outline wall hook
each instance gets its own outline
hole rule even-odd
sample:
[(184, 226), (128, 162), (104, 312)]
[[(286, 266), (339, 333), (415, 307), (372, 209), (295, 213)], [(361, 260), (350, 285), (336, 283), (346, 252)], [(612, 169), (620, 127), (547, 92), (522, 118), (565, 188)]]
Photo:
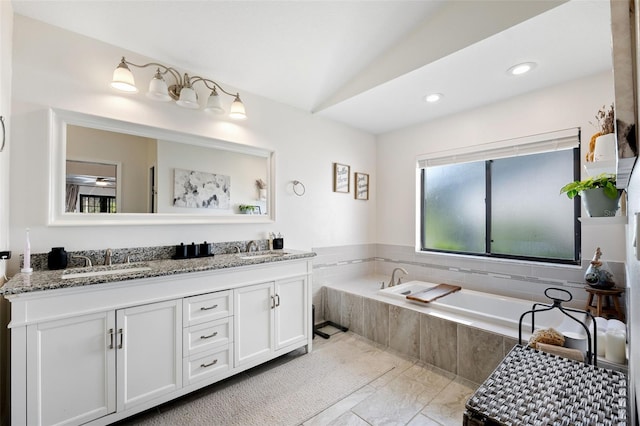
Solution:
[(306, 189), (303, 183), (297, 180), (294, 180), (293, 183), (293, 192), (298, 196), (302, 196), (305, 194), (306, 190)]
[(6, 131), (5, 127), (4, 118), (3, 116), (0, 116), (0, 122), (2, 126), (2, 142), (0, 146), (0, 152), (2, 152), (5, 146), (6, 138)]

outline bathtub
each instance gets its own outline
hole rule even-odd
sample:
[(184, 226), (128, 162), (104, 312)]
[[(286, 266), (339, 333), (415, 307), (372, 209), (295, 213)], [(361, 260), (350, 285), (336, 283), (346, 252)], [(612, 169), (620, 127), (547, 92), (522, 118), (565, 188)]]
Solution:
[[(534, 302), (529, 300), (501, 296), (465, 289), (455, 292), (429, 303), (424, 303), (407, 299), (407, 295), (417, 293), (436, 286), (438, 284), (421, 281), (410, 281), (405, 283), (379, 290), (377, 294), (383, 299), (395, 300), (397, 304), (404, 304), (412, 306), (416, 309), (447, 319), (512, 336), (518, 338), (519, 321), (522, 314), (532, 309)], [(586, 351), (587, 345), (587, 336), (582, 326), (577, 322), (566, 316), (559, 309), (554, 309), (547, 312), (535, 313), (535, 329), (553, 328), (562, 333), (567, 341), (565, 346), (572, 347)], [(523, 340), (527, 340), (531, 334), (532, 315), (528, 314), (523, 318), (522, 333)], [(582, 321), (586, 321), (586, 315), (580, 316), (575, 315)], [(545, 304), (553, 304), (550, 299)], [(588, 330), (593, 334), (592, 327)]]

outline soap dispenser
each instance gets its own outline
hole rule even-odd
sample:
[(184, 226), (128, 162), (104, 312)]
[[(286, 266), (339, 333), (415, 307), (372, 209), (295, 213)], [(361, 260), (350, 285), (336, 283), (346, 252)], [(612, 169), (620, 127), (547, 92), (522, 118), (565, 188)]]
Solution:
[(54, 247), (48, 254), (48, 269), (53, 270), (66, 269), (68, 262), (68, 254), (63, 247)]

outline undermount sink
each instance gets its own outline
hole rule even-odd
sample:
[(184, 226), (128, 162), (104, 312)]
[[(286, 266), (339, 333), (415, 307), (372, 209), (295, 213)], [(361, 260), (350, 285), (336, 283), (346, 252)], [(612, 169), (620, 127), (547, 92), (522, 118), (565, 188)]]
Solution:
[(379, 290), (378, 293), (380, 295), (401, 300), (406, 300), (406, 296), (418, 293), (427, 290), (436, 286), (436, 284), (428, 283), (417, 281), (411, 281)]
[(81, 272), (74, 272), (73, 269), (64, 271), (61, 278), (63, 279), (84, 278), (89, 277), (113, 275), (127, 274), (148, 271), (152, 269), (145, 265), (132, 265), (126, 264), (124, 265), (116, 265), (109, 267), (94, 267), (89, 270), (85, 270)]
[(238, 254), (238, 258), (245, 260), (265, 258), (281, 257), (290, 253), (285, 252), (275, 251), (270, 251), (266, 252), (262, 251), (263, 252), (242, 253)]

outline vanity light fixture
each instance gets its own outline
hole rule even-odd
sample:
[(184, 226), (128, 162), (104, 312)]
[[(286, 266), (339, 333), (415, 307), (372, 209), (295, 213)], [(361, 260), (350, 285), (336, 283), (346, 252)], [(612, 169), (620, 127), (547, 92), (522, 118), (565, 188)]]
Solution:
[(439, 101), (443, 98), (444, 95), (440, 93), (434, 93), (427, 95), (424, 97), (424, 101), (428, 103), (435, 103)]
[[(217, 114), (224, 114), (225, 110), (218, 91), (234, 98), (230, 107), (229, 117), (242, 120), (247, 118), (245, 108), (238, 93), (234, 94), (226, 91), (217, 83), (212, 80), (197, 76), (190, 77), (187, 73), (181, 74), (176, 69), (157, 63), (148, 63), (141, 66), (128, 61), (123, 56), (113, 75), (111, 87), (125, 92), (134, 93), (138, 92), (130, 66), (141, 68), (156, 66), (156, 72), (149, 84), (147, 95), (150, 99), (161, 102), (168, 102), (175, 99), (177, 105), (189, 109), (199, 109), (200, 105), (193, 85), (198, 82), (202, 82), (211, 92), (203, 110)], [(164, 77), (169, 74), (176, 83), (168, 86)]]
[(521, 63), (513, 66), (508, 69), (507, 72), (508, 74), (516, 76), (524, 74), (532, 70), (536, 67), (536, 63), (534, 62), (524, 62), (526, 63)]

